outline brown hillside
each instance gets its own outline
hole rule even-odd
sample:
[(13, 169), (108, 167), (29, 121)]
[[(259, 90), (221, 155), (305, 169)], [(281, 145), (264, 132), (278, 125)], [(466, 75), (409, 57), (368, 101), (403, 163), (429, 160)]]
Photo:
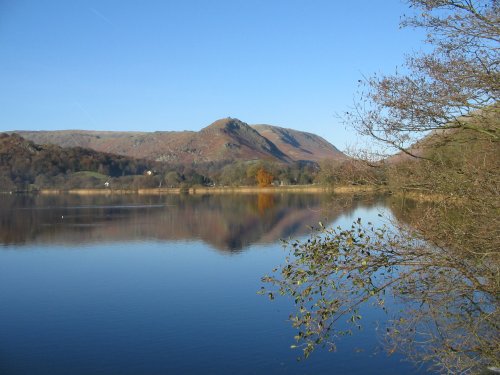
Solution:
[(214, 161), (247, 160), (265, 160), (282, 162), (286, 163), (297, 160), (304, 160), (315, 161), (343, 157), (345, 156), (333, 146), (320, 137), (307, 133), (265, 125), (251, 126), (237, 119), (226, 118), (217, 121), (197, 132), (190, 131), (176, 132), (121, 132), (70, 130), (58, 131), (16, 131), (23, 137), (39, 144), (54, 144), (64, 147), (73, 147), (78, 146), (137, 158), (178, 163), (197, 163)]
[(294, 161), (304, 160), (313, 161), (320, 161), (326, 159), (335, 159), (346, 158), (346, 156), (331, 144), (321, 137), (310, 133), (269, 125), (252, 125), (253, 128), (276, 145), (281, 150), (290, 157)]

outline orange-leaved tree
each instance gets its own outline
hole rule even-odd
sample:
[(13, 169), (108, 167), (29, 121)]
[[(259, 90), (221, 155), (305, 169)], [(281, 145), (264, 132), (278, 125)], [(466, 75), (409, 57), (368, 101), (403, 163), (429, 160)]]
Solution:
[(271, 185), (274, 179), (274, 176), (263, 168), (261, 168), (257, 171), (256, 178), (257, 182), (260, 187), (265, 187)]

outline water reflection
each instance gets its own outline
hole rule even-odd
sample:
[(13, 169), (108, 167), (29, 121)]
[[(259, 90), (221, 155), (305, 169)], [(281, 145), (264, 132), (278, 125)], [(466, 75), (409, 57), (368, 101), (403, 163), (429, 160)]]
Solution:
[(490, 366), (497, 367), (500, 360), (498, 293), (498, 239), (475, 235), (481, 233), (493, 233), (492, 218), (484, 213), (483, 220), (469, 220), (470, 207), (463, 203), (442, 205), (434, 203), (392, 198), (387, 201), (395, 218), (385, 227), (360, 218), (350, 225), (336, 228), (323, 228), (305, 241), (289, 243), (287, 260), (262, 279), (266, 286), (260, 291), (272, 300), (283, 295), (290, 297), (296, 305), (290, 316), (290, 321), (297, 330), (296, 342), (306, 358), (318, 347), (336, 348), (340, 336), (352, 334), (362, 328), (364, 309), (375, 306), (385, 312), (388, 319), (381, 321), (379, 332), (389, 354), (402, 353), (409, 359), (439, 373), (478, 373)]
[(217, 249), (231, 252), (240, 251), (255, 243), (273, 243), (282, 238), (299, 236), (308, 232), (308, 226), (321, 221), (331, 222), (342, 214), (348, 214), (359, 206), (370, 207), (378, 202), (380, 198), (360, 199), (332, 199), (331, 195), (305, 194), (202, 195), (189, 195), (145, 196), (133, 195), (79, 196), (70, 194), (49, 196), (37, 195), (0, 196), (0, 244), (54, 243), (63, 244), (73, 244), (104, 241), (111, 242), (142, 240), (185, 240), (200, 239)]
[[(400, 362), (402, 357), (397, 353), (389, 357), (371, 354), (379, 344), (377, 337), (369, 330), (361, 337), (345, 338), (336, 355), (318, 350), (308, 361), (296, 362), (297, 352), (289, 349), (295, 334), (288, 321), (293, 301), (282, 299), (271, 304), (256, 294), (263, 274), (284, 260), (285, 255), (275, 240), (310, 232), (308, 225), (335, 220), (335, 225), (346, 225), (358, 216), (375, 218), (384, 204), (379, 198), (341, 198), (324, 195), (155, 196), (0, 196), (0, 244), (0, 277), (0, 374), (48, 373), (53, 374), (87, 374), (99, 372), (127, 374), (315, 374), (330, 373), (333, 367), (338, 374), (386, 374), (389, 367), (394, 373), (410, 373), (412, 365)], [(371, 309), (362, 313), (371, 327), (386, 319), (378, 310)], [(222, 256), (236, 251), (240, 251), (239, 256)], [(220, 252), (211, 251), (215, 246)]]

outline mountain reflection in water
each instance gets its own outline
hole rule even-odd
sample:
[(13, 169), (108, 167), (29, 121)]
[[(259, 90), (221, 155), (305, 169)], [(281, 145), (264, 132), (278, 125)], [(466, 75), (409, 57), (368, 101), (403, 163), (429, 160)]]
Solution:
[(332, 199), (332, 195), (322, 194), (178, 195), (151, 196), (133, 195), (105, 195), (83, 196), (63, 194), (50, 196), (36, 195), (0, 196), (0, 244), (14, 244), (46, 243), (55, 244), (77, 244), (101, 241), (112, 242), (151, 240), (185, 241), (199, 239), (219, 250), (229, 252), (238, 252), (255, 243), (273, 243), (282, 238), (294, 237), (308, 233), (310, 225), (314, 225), (320, 221), (331, 222), (341, 215), (347, 215), (359, 206), (369, 207), (377, 202), (377, 198), (358, 200), (354, 198), (344, 199)]

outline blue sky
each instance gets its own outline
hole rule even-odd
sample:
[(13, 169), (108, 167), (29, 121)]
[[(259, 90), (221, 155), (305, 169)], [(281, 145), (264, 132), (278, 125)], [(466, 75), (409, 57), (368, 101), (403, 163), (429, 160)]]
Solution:
[(391, 72), (403, 62), (405, 54), (422, 47), (422, 32), (398, 29), (400, 16), (410, 11), (405, 2), (397, 0), (357, 0), (345, 1), (323, 0), (193, 0), (160, 1), (0, 0), (0, 130), (49, 130), (72, 129), (155, 131), (174, 130), (198, 130), (221, 117), (236, 117), (248, 123), (265, 123), (313, 132), (322, 136), (341, 149), (356, 142), (355, 132), (342, 126), (335, 114), (349, 109), (355, 95), (359, 78), (374, 72)]

